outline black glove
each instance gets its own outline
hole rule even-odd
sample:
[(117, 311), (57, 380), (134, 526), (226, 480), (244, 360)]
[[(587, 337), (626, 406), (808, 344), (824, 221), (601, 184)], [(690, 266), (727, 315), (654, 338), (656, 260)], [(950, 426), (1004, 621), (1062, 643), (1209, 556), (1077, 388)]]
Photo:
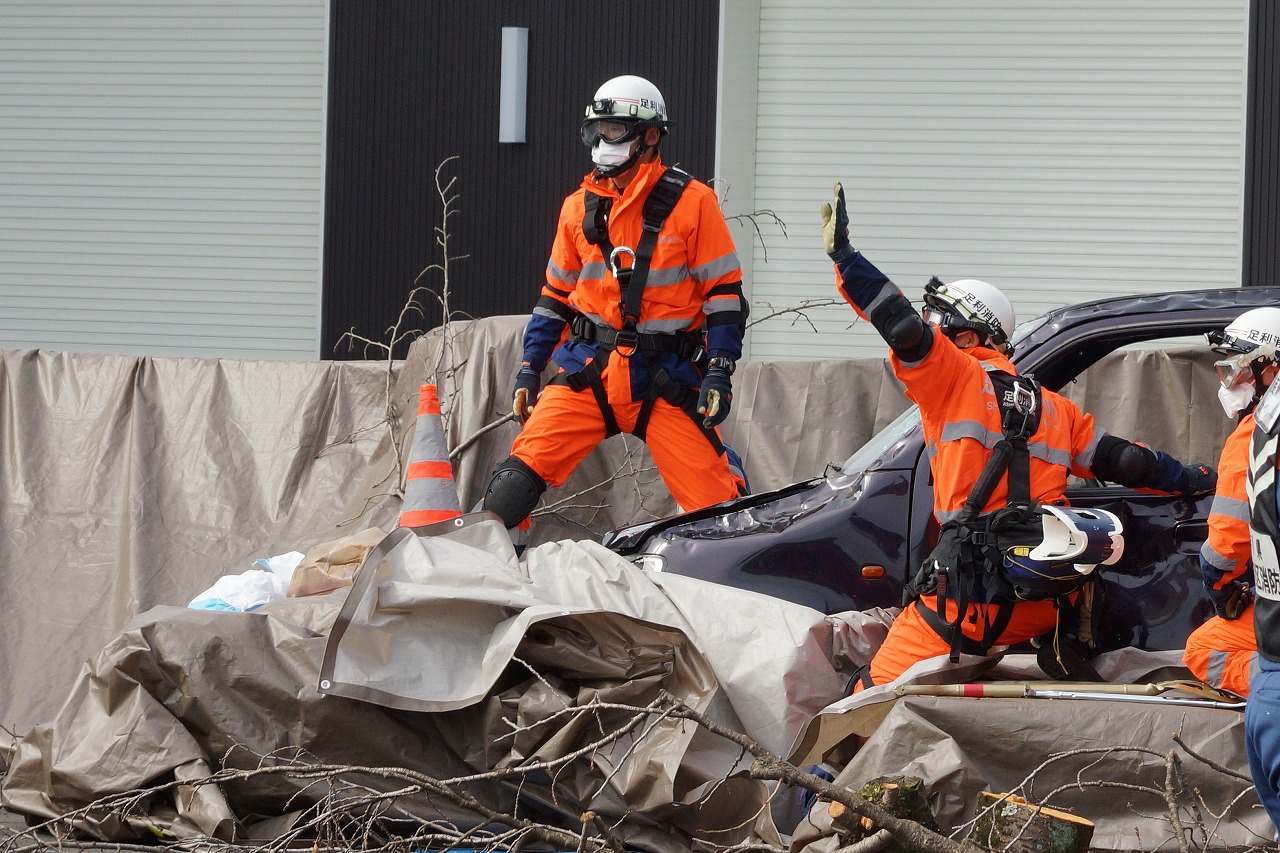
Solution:
[(722, 423), (728, 416), (732, 399), (731, 370), (725, 367), (713, 365), (707, 369), (702, 381), (697, 404), (697, 413), (704, 415), (703, 427), (710, 428)]
[(1208, 588), (1207, 592), (1214, 608), (1215, 615), (1228, 620), (1234, 620), (1239, 618), (1251, 602), (1252, 598), (1248, 584), (1239, 581), (1230, 583), (1221, 589)]
[(541, 383), (540, 371), (536, 370), (530, 365), (525, 362), (517, 373), (513, 393), (512, 412), (521, 425), (527, 422), (540, 391)]
[(821, 209), (824, 248), (833, 261), (838, 263), (852, 256), (855, 252), (849, 241), (848, 230), (849, 221), (842, 183), (836, 182), (833, 189), (834, 197), (832, 202), (822, 204)]
[(1211, 494), (1216, 490), (1217, 473), (1212, 467), (1204, 463), (1195, 463), (1185, 466), (1175, 481), (1173, 491), (1180, 495), (1192, 497)]

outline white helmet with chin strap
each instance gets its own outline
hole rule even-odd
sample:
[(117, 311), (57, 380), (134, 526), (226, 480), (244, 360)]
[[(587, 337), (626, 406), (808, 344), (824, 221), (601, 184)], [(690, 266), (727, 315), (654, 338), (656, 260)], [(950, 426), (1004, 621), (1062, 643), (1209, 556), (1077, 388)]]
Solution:
[(1215, 363), (1221, 386), (1218, 392), (1220, 401), (1229, 418), (1252, 410), (1269, 383), (1264, 381), (1263, 372), (1267, 366), (1277, 364), (1280, 345), (1280, 307), (1263, 307), (1246, 311), (1221, 331), (1213, 331), (1206, 335), (1212, 350), (1224, 358)]
[(580, 130), (583, 143), (592, 149), (592, 159), (601, 177), (611, 177), (629, 170), (649, 148), (644, 139), (648, 128), (658, 128), (664, 135), (667, 131), (668, 116), (665, 100), (655, 85), (646, 79), (633, 75), (622, 75), (609, 80), (600, 86), (588, 107)]
[(1007, 344), (1015, 326), (1015, 316), (1011, 303), (998, 288), (984, 281), (973, 279), (963, 279), (948, 284), (935, 277), (925, 285), (925, 321), (936, 322), (944, 332), (968, 329), (978, 332), (988, 342), (1001, 346)]

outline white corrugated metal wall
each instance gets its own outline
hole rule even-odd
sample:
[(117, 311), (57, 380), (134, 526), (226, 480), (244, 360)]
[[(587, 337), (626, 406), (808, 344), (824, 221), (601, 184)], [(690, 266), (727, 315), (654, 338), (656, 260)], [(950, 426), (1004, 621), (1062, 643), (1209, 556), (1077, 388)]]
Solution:
[(210, 355), (246, 358), (313, 358), (318, 356), (328, 0), (259, 0), (206, 3), (166, 0), (8, 0), (0, 8), (0, 346), (157, 355)]
[[(917, 301), (929, 276), (985, 278), (1008, 292), (1023, 319), (1056, 306), (1106, 295), (1240, 284), (1248, 0), (1075, 0), (1064, 4), (1017, 0), (842, 0), (760, 0), (754, 208), (773, 210), (787, 222), (788, 237), (774, 233), (751, 253), (751, 289), (755, 314), (836, 295), (818, 234), (817, 209), (836, 178), (843, 181), (851, 202), (853, 242)], [(883, 344), (843, 306), (809, 311), (817, 332), (789, 317), (752, 327), (749, 352), (754, 359), (820, 358), (883, 354)], [(737, 0), (725, 0), (726, 14), (733, 16)]]

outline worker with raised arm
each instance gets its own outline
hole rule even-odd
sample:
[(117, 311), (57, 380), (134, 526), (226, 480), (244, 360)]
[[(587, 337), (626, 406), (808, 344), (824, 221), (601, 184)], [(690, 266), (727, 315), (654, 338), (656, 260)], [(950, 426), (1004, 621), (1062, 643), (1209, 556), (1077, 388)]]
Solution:
[(1094, 567), (1115, 562), (1124, 550), (1120, 519), (1107, 512), (1067, 507), (1065, 495), (1068, 473), (1185, 495), (1203, 495), (1214, 490), (1215, 472), (1204, 464), (1185, 465), (1169, 455), (1109, 434), (1069, 400), (1018, 374), (1010, 360), (1014, 315), (1011, 303), (998, 288), (980, 280), (931, 281), (926, 287), (922, 314), (895, 284), (850, 244), (844, 187), (836, 183), (832, 202), (822, 204), (822, 231), (826, 251), (836, 267), (839, 291), (861, 318), (868, 320), (889, 345), (889, 360), (908, 397), (919, 406), (933, 478), (935, 516), (941, 528), (937, 545), (913, 578), (907, 601), (858, 686), (890, 682), (920, 660), (950, 653), (988, 654), (992, 648), (1037, 639), (1041, 644), (1040, 664), (1051, 677), (1097, 678), (1088, 662)]

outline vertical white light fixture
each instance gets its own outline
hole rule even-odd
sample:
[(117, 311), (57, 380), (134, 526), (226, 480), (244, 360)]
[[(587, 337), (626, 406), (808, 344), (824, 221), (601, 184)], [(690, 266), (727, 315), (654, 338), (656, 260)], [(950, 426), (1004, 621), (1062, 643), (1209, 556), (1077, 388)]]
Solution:
[(499, 143), (524, 143), (526, 139), (528, 28), (516, 27), (502, 27)]

